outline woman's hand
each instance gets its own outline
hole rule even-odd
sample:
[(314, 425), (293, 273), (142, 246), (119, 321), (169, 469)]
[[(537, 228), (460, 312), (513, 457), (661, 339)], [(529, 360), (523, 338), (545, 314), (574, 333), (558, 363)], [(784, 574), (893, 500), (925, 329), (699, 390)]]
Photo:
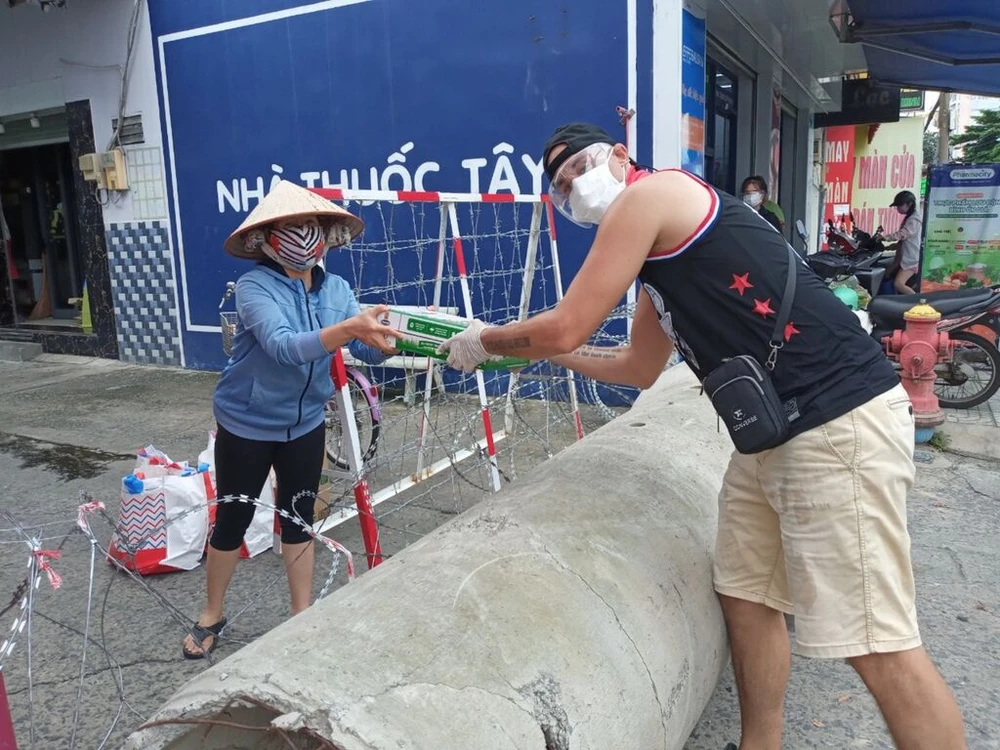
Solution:
[(376, 305), (343, 322), (349, 336), (377, 349), (387, 356), (391, 356), (396, 354), (400, 351), (388, 343), (387, 337), (392, 337), (398, 340), (406, 338), (405, 334), (397, 330), (390, 328), (378, 319), (390, 310), (389, 305)]

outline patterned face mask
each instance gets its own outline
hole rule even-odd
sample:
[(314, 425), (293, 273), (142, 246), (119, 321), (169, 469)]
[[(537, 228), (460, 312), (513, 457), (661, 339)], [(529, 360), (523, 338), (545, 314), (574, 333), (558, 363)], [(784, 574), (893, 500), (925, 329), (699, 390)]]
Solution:
[(298, 225), (286, 225), (272, 228), (267, 233), (266, 241), (260, 246), (263, 253), (284, 267), (296, 271), (307, 271), (316, 265), (323, 257), (328, 246), (326, 232), (316, 221)]

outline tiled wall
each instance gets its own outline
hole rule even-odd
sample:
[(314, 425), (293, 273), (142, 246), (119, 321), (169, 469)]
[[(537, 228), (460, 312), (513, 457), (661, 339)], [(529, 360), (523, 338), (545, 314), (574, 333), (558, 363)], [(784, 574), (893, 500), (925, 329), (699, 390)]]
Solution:
[(174, 279), (171, 268), (171, 253), (166, 222), (145, 221), (125, 224), (111, 224), (106, 233), (112, 292), (116, 317), (119, 355), (122, 360), (136, 363), (181, 366), (181, 342), (178, 324)]
[(157, 147), (130, 147), (127, 151), (128, 174), (132, 201), (133, 219), (137, 221), (153, 221), (167, 219), (167, 209), (161, 150)]

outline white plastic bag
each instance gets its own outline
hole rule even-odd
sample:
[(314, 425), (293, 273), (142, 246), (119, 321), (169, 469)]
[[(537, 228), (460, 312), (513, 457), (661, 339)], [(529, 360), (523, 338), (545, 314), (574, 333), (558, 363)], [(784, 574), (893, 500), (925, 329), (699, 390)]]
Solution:
[(144, 448), (138, 452), (133, 473), (143, 479), (148, 479), (182, 473), (190, 468), (186, 463), (182, 464), (173, 461), (163, 452), (151, 445)]
[[(241, 551), (241, 557), (253, 557), (273, 547), (273, 534), (272, 530), (275, 523), (275, 513), (261, 506), (257, 506), (253, 519), (246, 533)], [(276, 507), (275, 487), (276, 481), (273, 471), (269, 473), (268, 480), (262, 489), (259, 497), (260, 501)]]
[(116, 536), (109, 547), (109, 555), (128, 568), (144, 575), (190, 570), (198, 566), (206, 543), (208, 527), (207, 503), (210, 491), (208, 475), (203, 473), (193, 473), (188, 475), (172, 474), (143, 479), (132, 476), (123, 481), (121, 491), (121, 503), (118, 533), (125, 541)]

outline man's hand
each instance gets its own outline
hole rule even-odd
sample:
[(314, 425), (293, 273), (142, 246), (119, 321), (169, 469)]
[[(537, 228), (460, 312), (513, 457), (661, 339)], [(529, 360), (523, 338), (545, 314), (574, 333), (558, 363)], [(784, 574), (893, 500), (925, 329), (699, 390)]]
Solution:
[(472, 320), (466, 329), (443, 342), (437, 349), (437, 354), (447, 354), (447, 365), (453, 368), (468, 373), (473, 372), (477, 366), (489, 360), (494, 356), (487, 352), (481, 341), (482, 331), (490, 326), (478, 320)]

